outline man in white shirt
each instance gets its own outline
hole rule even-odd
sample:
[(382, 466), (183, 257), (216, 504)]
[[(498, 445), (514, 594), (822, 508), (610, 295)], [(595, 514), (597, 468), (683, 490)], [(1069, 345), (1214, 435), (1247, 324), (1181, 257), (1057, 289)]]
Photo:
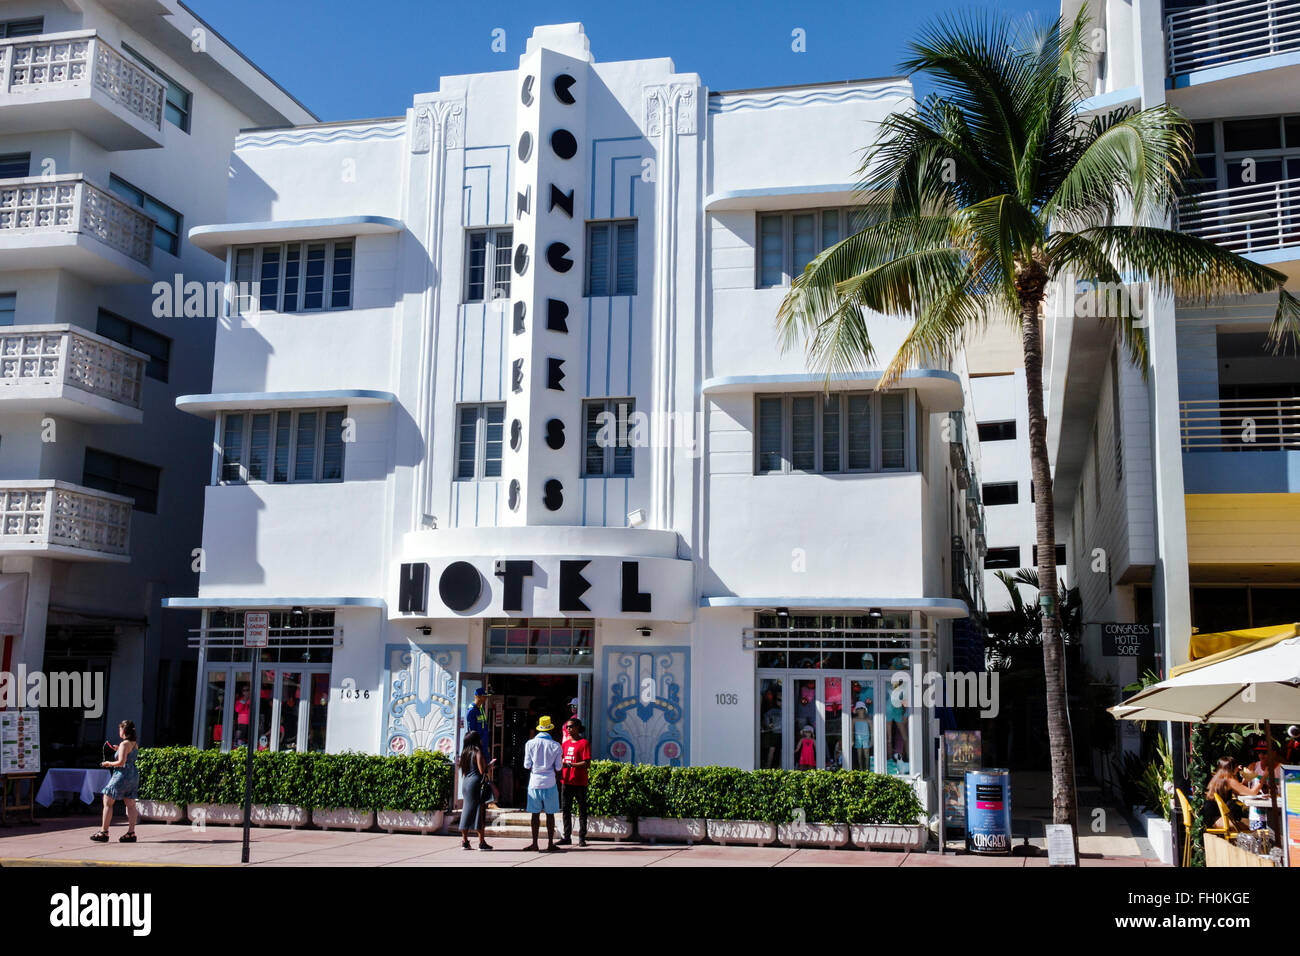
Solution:
[(560, 809), (556, 774), (563, 769), (563, 748), (550, 736), (554, 726), (549, 716), (542, 716), (537, 727), (538, 734), (525, 745), (524, 767), (530, 771), (526, 809), (531, 815), (532, 844), (525, 849), (536, 851), (540, 850), (538, 841), (540, 824), (540, 814), (545, 812), (548, 843), (546, 852), (559, 852), (554, 843), (554, 816)]

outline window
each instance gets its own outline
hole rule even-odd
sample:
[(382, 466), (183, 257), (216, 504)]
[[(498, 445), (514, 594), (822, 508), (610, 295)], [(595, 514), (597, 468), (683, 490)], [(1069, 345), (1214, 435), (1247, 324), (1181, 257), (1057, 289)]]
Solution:
[(584, 442), (583, 477), (633, 477), (634, 446), (629, 436), (633, 428), (631, 419), (635, 412), (634, 400), (629, 398), (591, 400), (584, 402)]
[(192, 94), (152, 63), (129, 46), (123, 43), (123, 49), (144, 66), (156, 75), (166, 88), (165, 103), (165, 115), (169, 121), (187, 134), (190, 130)]
[(802, 273), (807, 265), (816, 255), (860, 228), (860, 210), (854, 208), (830, 209), (785, 212), (759, 215), (757, 259), (758, 287), (771, 287), (789, 285), (794, 277)]
[(110, 175), (110, 190), (131, 204), (142, 208), (156, 219), (154, 239), (155, 246), (173, 255), (179, 254), (182, 219), (180, 213), (153, 197), (114, 175)]
[(43, 16), (33, 18), (17, 19), (6, 21), (0, 21), (0, 38), (13, 38), (27, 36), (38, 35), (44, 32)]
[(0, 179), (17, 179), (29, 177), (30, 172), (30, 153), (10, 153), (8, 154), (0, 154)]
[(353, 275), (353, 239), (299, 242), (234, 248), (232, 276), (236, 286), (235, 314), (242, 315), (257, 312), (276, 312), (287, 313), (347, 309), (351, 307), (351, 290)]
[(522, 618), (518, 619), (493, 619), (487, 621), (484, 664), (590, 666), (592, 662), (594, 623), (592, 619), (569, 619)]
[(149, 358), (145, 371), (148, 376), (164, 382), (168, 382), (170, 352), (172, 340), (136, 323), (102, 309), (98, 313), (96, 332), (103, 336), (147, 354)]
[(1014, 504), (1018, 503), (1018, 482), (1000, 482), (998, 483), (986, 483), (982, 485), (982, 503), (986, 506)]
[(587, 223), (587, 296), (620, 296), (636, 294), (637, 263), (637, 219), (616, 221), (592, 222)]
[(0, 326), (11, 326), (15, 324), (16, 304), (16, 292), (0, 292)]
[(985, 570), (1008, 569), (1018, 569), (1020, 565), (1020, 547), (1003, 547), (1001, 548), (991, 548), (987, 551), (984, 564)]
[(87, 448), (85, 451), (82, 484), (87, 487), (134, 498), (134, 510), (147, 513), (156, 513), (161, 469), (151, 465), (103, 451)]
[[(1066, 546), (1058, 544), (1055, 549), (1055, 560), (1058, 567), (1065, 566), (1067, 562), (1066, 551)], [(1032, 562), (1036, 568), (1038, 561), (1038, 548), (1036, 544), (1032, 548)]]
[(910, 429), (907, 392), (850, 392), (846, 393), (773, 396), (759, 396), (756, 400), (756, 473), (808, 472), (825, 474), (906, 470), (907, 436)]
[(221, 418), (219, 483), (228, 484), (255, 482), (283, 483), (288, 482), (334, 482), (343, 480), (344, 451), (343, 424), (347, 414), (345, 408), (253, 411), (225, 413)]
[(1274, 116), (1199, 122), (1193, 125), (1196, 168), (1184, 181), (1184, 188), (1192, 193), (1300, 178), (1300, 116)]
[(1012, 420), (997, 422), (981, 423), (977, 424), (978, 438), (981, 443), (1010, 440), (1014, 440), (1016, 436), (1016, 422)]
[(465, 291), (464, 302), (475, 302), (487, 299), (508, 298), (510, 294), (512, 239), (512, 228), (470, 230), (467, 245)]
[(502, 477), (505, 405), (500, 404), (459, 405), (457, 445), (457, 480), (493, 479)]

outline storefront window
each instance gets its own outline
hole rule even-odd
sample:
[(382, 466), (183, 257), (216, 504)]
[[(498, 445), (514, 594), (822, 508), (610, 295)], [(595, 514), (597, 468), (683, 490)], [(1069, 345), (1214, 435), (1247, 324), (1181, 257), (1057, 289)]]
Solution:
[(279, 717), (276, 750), (297, 750), (299, 713), (302, 676), (300, 672), (282, 672), (281, 677), (279, 704)]
[(908, 714), (906, 708), (895, 705), (895, 694), (890, 693), (886, 701), (886, 772), (890, 774), (908, 774), (911, 768), (909, 744)]
[(760, 680), (760, 755), (759, 764), (761, 768), (779, 769), (782, 765), (783, 712), (782, 714), (783, 681), (779, 678), (766, 678)]
[(532, 618), (528, 619), (497, 619), (488, 622), (485, 650), (485, 664), (493, 665), (591, 666), (594, 621), (590, 619), (559, 619)]
[(226, 673), (222, 671), (208, 672), (205, 694), (206, 705), (204, 711), (204, 728), (200, 746), (207, 748), (221, 748), (224, 736), (224, 713), (226, 702)]
[(817, 703), (817, 681), (809, 679), (795, 682), (796, 701), (795, 710), (795, 730), (796, 734), (794, 762), (796, 769), (813, 769), (817, 767), (816, 748), (816, 732), (818, 724)]
[(843, 739), (843, 702), (842, 695), (843, 679), (838, 677), (827, 677), (824, 681), (825, 733), (825, 755), (823, 766), (827, 769), (837, 770), (844, 768)]
[(235, 671), (234, 680), (236, 690), (233, 708), (234, 734), (231, 744), (232, 748), (246, 745), (248, 741), (252, 702), (251, 691), (251, 671)]
[(311, 691), (308, 730), (308, 750), (316, 752), (325, 750), (330, 681), (328, 673), (316, 673), (311, 676)]
[(851, 769), (867, 771), (872, 770), (874, 697), (875, 682), (871, 680), (853, 680), (851, 684), (851, 726), (853, 750)]

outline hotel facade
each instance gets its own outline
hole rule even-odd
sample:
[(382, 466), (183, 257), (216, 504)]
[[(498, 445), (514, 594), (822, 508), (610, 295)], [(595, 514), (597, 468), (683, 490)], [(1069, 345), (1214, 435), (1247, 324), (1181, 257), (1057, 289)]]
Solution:
[(152, 287), (181, 273), (193, 281), (221, 282), (221, 266), (184, 239), (187, 227), (222, 214), (229, 149), (241, 127), (313, 120), (313, 115), (176, 0), (11, 0), (0, 6), (0, 509), (0, 672), (75, 675), (85, 706), (46, 707), (41, 720), (43, 766), (93, 766), (120, 719), (134, 720), (144, 741), (173, 741), (189, 733), (195, 664), (187, 633), (196, 616), (165, 613), (162, 597), (198, 593), (194, 556), (201, 541), (202, 484), (207, 473), (208, 431), (174, 406), (177, 396), (209, 387), (215, 316), (160, 316)]
[[(1300, 521), (1300, 360), (1293, 349), (1275, 355), (1265, 341), (1278, 296), (1235, 297), (1211, 304), (1148, 296), (1145, 301), (1150, 364), (1146, 374), (1128, 362), (1111, 325), (1068, 305), (1089, 292), (1082, 287), (1057, 297), (1047, 316), (1045, 377), (1058, 530), (1069, 539), (1070, 580), (1080, 588), (1085, 624), (1084, 656), (1094, 678), (1119, 689), (1147, 670), (1187, 663), (1191, 635), (1300, 621), (1300, 548), (1294, 531)], [(1170, 104), (1193, 123), (1197, 168), (1170, 226), (1221, 245), (1287, 275), (1286, 289), (1300, 291), (1300, 70), (1300, 2), (1210, 3), (1193, 0), (1072, 0), (1061, 7), (1068, 18), (1086, 4), (1099, 40), (1089, 112)], [(1107, 656), (1100, 628), (1108, 622), (1153, 625), (1153, 641), (1136, 656)], [(1126, 750), (1137, 747), (1137, 728), (1118, 720), (1115, 741)]]
[[(563, 720), (575, 698), (599, 757), (656, 764), (862, 768), (909, 777), (932, 810), (941, 700), (912, 698), (924, 675), (963, 661), (980, 671), (984, 532), (970, 381), (961, 351), (906, 374), (892, 390), (877, 391), (878, 371), (824, 377), (807, 369), (801, 347), (783, 352), (773, 320), (793, 274), (852, 228), (856, 166), (881, 117), (911, 104), (911, 84), (899, 78), (716, 93), (667, 59), (597, 63), (579, 23), (536, 28), (515, 69), (443, 79), (399, 118), (247, 130), (235, 140), (225, 215), (189, 229), (189, 240), (222, 264), (233, 290), (217, 332), (211, 392), (178, 397), (176, 407), (208, 421), (214, 450), (205, 496), (199, 597), (169, 596), (166, 607), (201, 611), (194, 745), (227, 748), (248, 739), (250, 695), (260, 694), (259, 746), (395, 754), (457, 748), (475, 688), (491, 690), (492, 751), (502, 762), (505, 805), (522, 798), (521, 749), (541, 713)], [(256, 676), (242, 641), (246, 613), (269, 611), (270, 640)], [(869, 323), (878, 354), (891, 355), (907, 325), (876, 315)]]

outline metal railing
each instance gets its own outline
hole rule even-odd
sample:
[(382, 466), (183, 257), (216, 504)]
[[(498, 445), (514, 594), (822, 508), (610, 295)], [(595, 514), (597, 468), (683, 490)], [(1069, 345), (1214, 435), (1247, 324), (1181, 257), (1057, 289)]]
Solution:
[(94, 185), (78, 174), (59, 176), (0, 180), (0, 236), (12, 233), (70, 232), (91, 235), (110, 247), (146, 266), (151, 264), (154, 239), (155, 220), (141, 209)]
[(7, 388), (18, 386), (64, 384), (136, 408), (141, 408), (141, 390), (146, 360), (120, 347), (67, 325), (0, 327), (0, 402), (5, 398)]
[(48, 90), (52, 88), (74, 88), (91, 84), (125, 109), (154, 128), (160, 130), (164, 113), (165, 87), (143, 67), (131, 62), (92, 30), (0, 40), (0, 94), (19, 94)]
[(1259, 183), (1185, 196), (1178, 201), (1177, 226), (1180, 231), (1208, 240), (1237, 253), (1248, 253), (1300, 245), (1300, 178), (1270, 183)]
[(1187, 451), (1252, 451), (1300, 448), (1300, 398), (1280, 397), (1276, 399), (1257, 399), (1190, 400), (1180, 402), (1180, 423), (1182, 448)]
[(133, 501), (129, 498), (51, 479), (0, 480), (0, 552), (60, 546), (113, 555), (126, 555), (129, 551), (129, 529)]
[(1165, 27), (1168, 72), (1172, 75), (1293, 51), (1300, 50), (1300, 0), (1248, 0), (1248, 2), (1225, 2), (1187, 9), (1165, 15)]

